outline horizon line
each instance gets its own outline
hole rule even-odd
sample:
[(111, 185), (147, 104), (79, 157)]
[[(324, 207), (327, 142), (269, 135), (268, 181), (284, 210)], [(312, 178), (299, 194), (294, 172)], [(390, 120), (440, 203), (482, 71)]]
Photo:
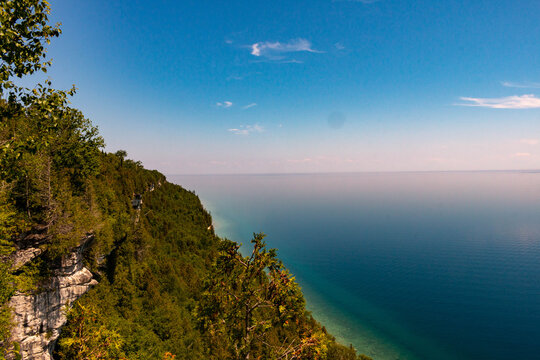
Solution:
[(395, 174), (418, 173), (498, 173), (506, 173), (510, 172), (517, 173), (540, 173), (540, 168), (538, 169), (506, 169), (462, 170), (392, 170), (370, 171), (339, 171), (331, 172), (333, 171), (325, 172), (283, 172), (267, 173), (263, 172), (259, 173), (205, 173), (179, 174), (165, 173), (165, 177), (172, 176), (267, 176), (274, 175), (278, 176), (283, 175), (322, 175), (345, 174)]

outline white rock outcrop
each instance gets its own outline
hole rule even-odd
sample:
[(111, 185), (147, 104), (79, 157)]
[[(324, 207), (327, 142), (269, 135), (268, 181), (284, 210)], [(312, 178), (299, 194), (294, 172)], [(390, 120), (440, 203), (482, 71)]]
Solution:
[[(16, 293), (10, 300), (10, 304), (16, 326), (12, 329), (12, 340), (20, 344), (22, 359), (50, 360), (54, 345), (60, 334), (60, 329), (66, 322), (66, 307), (70, 305), (97, 283), (90, 271), (83, 266), (83, 253), (85, 245), (90, 240), (89, 236), (80, 247), (62, 259), (60, 266), (53, 271), (53, 276), (44, 284), (40, 288), (40, 292), (35, 294)], [(19, 264), (27, 259), (29, 254), (34, 255), (38, 249), (21, 250)]]

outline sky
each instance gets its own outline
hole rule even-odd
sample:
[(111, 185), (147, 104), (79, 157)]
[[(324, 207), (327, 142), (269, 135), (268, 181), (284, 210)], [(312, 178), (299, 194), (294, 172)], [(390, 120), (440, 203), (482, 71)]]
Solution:
[(67, 89), (74, 83), (79, 91), (71, 102), (98, 126), (109, 151), (126, 150), (129, 158), (142, 161), (145, 167), (171, 174), (284, 173), (332, 172), (537, 169), (540, 165), (540, 4), (538, 0), (506, 1), (362, 0), (232, 1), (190, 0), (177, 1), (103, 0), (84, 1), (51, 0), (52, 20), (61, 22), (63, 34), (47, 48), (53, 64), (49, 72), (26, 81), (50, 78), (56, 88)]

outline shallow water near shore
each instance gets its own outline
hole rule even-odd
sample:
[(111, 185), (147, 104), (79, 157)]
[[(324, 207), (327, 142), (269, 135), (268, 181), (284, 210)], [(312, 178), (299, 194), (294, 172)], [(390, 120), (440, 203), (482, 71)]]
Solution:
[(443, 173), (413, 173), (280, 175), (169, 176), (169, 180), (196, 192), (212, 215), (219, 235), (248, 245), (253, 232), (266, 232), (268, 245), (279, 249), (278, 255), (297, 278), (307, 299), (308, 309), (341, 341), (376, 359), (531, 359), (537, 357), (540, 334), (540, 172), (447, 172)]

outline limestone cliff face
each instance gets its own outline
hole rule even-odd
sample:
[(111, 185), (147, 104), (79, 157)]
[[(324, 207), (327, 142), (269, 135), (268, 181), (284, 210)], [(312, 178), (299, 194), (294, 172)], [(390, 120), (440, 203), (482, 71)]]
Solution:
[[(20, 344), (22, 359), (29, 359), (48, 360), (52, 359), (51, 352), (60, 333), (60, 329), (66, 323), (66, 306), (71, 304), (97, 283), (90, 271), (83, 266), (83, 253), (86, 246), (92, 239), (89, 235), (79, 247), (63, 258), (60, 264), (53, 271), (53, 276), (44, 284), (40, 288), (38, 293), (29, 295), (20, 293), (16, 293), (10, 300), (10, 305), (13, 310), (14, 320), (16, 325), (12, 330), (12, 340)], [(20, 266), (41, 253), (41, 249), (30, 247), (16, 252), (12, 262)]]

